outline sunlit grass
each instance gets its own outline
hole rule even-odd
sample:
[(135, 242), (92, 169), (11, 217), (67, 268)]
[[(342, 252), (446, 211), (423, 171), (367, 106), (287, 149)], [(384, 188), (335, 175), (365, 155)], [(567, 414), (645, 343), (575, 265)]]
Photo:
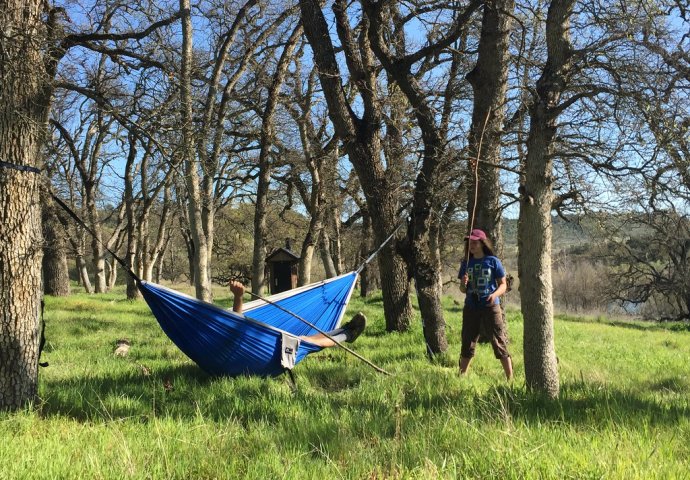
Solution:
[[(690, 386), (687, 364), (690, 353), (690, 333), (644, 324), (610, 322), (605, 319), (556, 318), (556, 340), (561, 382), (561, 397), (555, 402), (525, 391), (521, 315), (515, 311), (507, 312), (517, 381), (508, 385), (489, 345), (481, 345), (467, 378), (457, 376), (461, 310), (451, 297), (445, 300), (449, 352), (440, 361), (428, 362), (418, 316), (408, 334), (385, 333), (381, 297), (351, 300), (350, 313), (361, 310), (368, 316), (368, 328), (352, 348), (393, 374), (385, 377), (341, 350), (331, 349), (312, 355), (295, 368), (296, 391), (287, 378), (212, 378), (201, 371), (166, 338), (143, 302), (127, 302), (122, 291), (109, 294), (46, 299), (47, 343), (42, 359), (51, 365), (40, 371), (40, 401), (21, 412), (0, 414), (2, 478), (449, 478), (688, 478), (690, 451)], [(133, 343), (128, 357), (114, 357), (115, 342), (123, 337)], [(227, 290), (215, 294), (221, 305), (230, 305)]]

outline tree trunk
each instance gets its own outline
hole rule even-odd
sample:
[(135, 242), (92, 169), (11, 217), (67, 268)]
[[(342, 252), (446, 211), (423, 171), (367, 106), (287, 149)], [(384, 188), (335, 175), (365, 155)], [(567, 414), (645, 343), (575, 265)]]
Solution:
[(298, 265), (298, 286), (308, 285), (311, 281), (311, 273), (314, 253), (316, 242), (319, 240), (315, 240), (310, 227), (310, 228), (302, 244), (300, 259)]
[(80, 282), (84, 289), (85, 293), (89, 294), (94, 293), (89, 277), (87, 263), (84, 257), (83, 253), (77, 252), (75, 259), (76, 265)]
[(106, 261), (107, 281), (108, 290), (112, 289), (116, 285), (117, 281), (118, 273), (118, 264), (113, 257), (112, 261)]
[(342, 273), (343, 269), (341, 254), (340, 235), (341, 223), (339, 205), (343, 205), (338, 192), (339, 188), (337, 178), (337, 166), (339, 154), (337, 148), (332, 154), (333, 162), (324, 162), (322, 186), (324, 190), (324, 227), (321, 232), (320, 239), (320, 250), (322, 261), (326, 274), (327, 278), (332, 278)]
[(187, 254), (187, 259), (189, 282), (190, 286), (193, 286), (195, 283), (195, 279), (194, 258), (195, 258), (194, 251), (194, 245), (191, 238), (191, 235), (188, 230), (184, 229), (183, 228), (182, 233), (185, 245), (185, 250)]
[(193, 258), (192, 265), (196, 297), (202, 301), (212, 302), (212, 294), (209, 273), (208, 243), (207, 234), (204, 230), (204, 220), (202, 212), (206, 207), (205, 201), (202, 197), (199, 174), (199, 163), (196, 157), (193, 123), (193, 114), (191, 82), (193, 55), (192, 39), (193, 35), (190, 0), (180, 0), (179, 4), (182, 15), (182, 54), (180, 76), (180, 87), (182, 126), (184, 165), (188, 195), (188, 206), (190, 233), (193, 246)]
[[(260, 154), (259, 161), (259, 172), (257, 182), (256, 202), (254, 216), (254, 229), (251, 286), (253, 294), (261, 295), (265, 282), (265, 259), (267, 255), (266, 248), (267, 225), (266, 221), (268, 210), (268, 198), (271, 170), (268, 157), (263, 158)], [(262, 146), (262, 151), (268, 147)]]
[[(135, 229), (136, 231), (136, 225), (132, 224), (128, 224), (127, 229), (127, 251), (125, 261), (131, 270), (135, 272), (137, 271), (137, 265), (136, 252), (138, 247), (137, 243)], [(131, 275), (127, 275), (126, 282), (126, 295), (128, 300), (133, 300), (141, 297), (141, 294), (137, 287), (135, 279)]]
[(433, 140), (428, 137), (425, 141), (425, 150), (422, 170), (417, 177), (415, 185), (411, 239), (411, 246), (413, 261), (413, 270), (420, 312), (422, 317), (424, 334), (428, 355), (446, 352), (448, 346), (445, 330), (445, 321), (441, 302), (442, 270), (438, 256), (434, 254), (433, 247), (437, 240), (433, 238), (432, 217), (433, 184), (436, 173), (435, 168), (440, 157)]
[[(439, 244), (434, 232), (441, 231), (433, 225), (441, 215), (440, 206), (442, 202), (440, 177), (446, 139), (442, 137), (442, 133), (435, 108), (419, 81), (412, 72), (412, 61), (391, 50), (385, 33), (391, 21), (384, 3), (362, 0), (362, 5), (371, 23), (367, 32), (372, 48), (384, 68), (405, 95), (417, 121), (424, 147), (421, 166), (415, 182), (412, 213), (413, 218), (409, 233), (412, 267), (424, 329), (427, 350), (431, 355), (447, 351), (443, 310), (441, 304), (441, 266), (434, 247)], [(462, 31), (461, 26), (468, 22), (475, 10), (480, 6), (482, 2), (470, 2), (464, 13), (455, 19), (454, 33), (446, 41), (453, 37), (457, 38)], [(437, 54), (444, 48), (437, 44)]]
[(333, 228), (332, 233), (329, 237), (329, 256), (332, 260), (334, 265), (336, 275), (342, 274), (344, 270), (344, 263), (342, 251), (342, 237), (341, 235), (342, 229), (340, 217), (340, 208), (333, 206), (331, 213), (331, 221)]
[[(499, 169), (494, 166), (500, 163), (500, 151), (505, 115), (507, 80), (509, 57), (508, 52), (512, 13), (514, 9), (514, 0), (495, 0), (484, 7), (476, 67), (466, 76), (473, 89), (474, 100), (468, 152), (472, 161), (480, 160), (477, 166), (478, 179), (476, 209), (474, 227), (483, 229), (492, 240), (498, 256), (502, 256), (503, 250), (502, 215), (500, 200), (501, 189)], [(475, 181), (473, 168), (468, 168), (468, 211), (471, 215), (475, 207)]]
[(155, 283), (161, 283), (162, 273), (163, 272), (164, 256), (168, 249), (171, 237), (170, 235), (165, 237), (163, 242), (158, 256), (155, 261), (154, 280)]
[(155, 240), (149, 250), (142, 252), (146, 259), (145, 263), (146, 267), (143, 273), (143, 278), (150, 282), (153, 278), (155, 269), (160, 270), (161, 263), (170, 238), (169, 234), (167, 233), (171, 216), (171, 207), (170, 188), (168, 183), (163, 187), (164, 193), (158, 226)]
[(47, 32), (42, 23), (44, 2), (28, 0), (5, 0), (0, 3), (0, 31), (4, 32), (0, 57), (0, 160), (21, 168), (0, 167), (0, 410), (14, 410), (22, 407), (34, 399), (37, 392), (40, 309), (42, 291), (41, 286), (42, 238), (40, 193), (41, 188), (39, 172), (22, 169), (40, 167), (41, 149), (45, 137), (50, 95), (50, 74), (46, 70), (47, 62), (42, 53), (42, 40)]
[[(136, 147), (137, 139), (135, 135), (130, 133), (128, 138), (129, 148), (125, 169), (124, 178), (124, 195), (126, 222), (126, 252), (125, 261), (131, 271), (136, 271), (136, 253), (138, 248), (136, 235), (137, 227), (137, 222), (135, 214), (135, 208), (136, 204), (134, 192), (134, 168), (137, 155), (137, 149)], [(127, 275), (126, 286), (126, 291), (127, 299), (133, 300), (141, 297), (135, 281), (130, 275)]]
[(67, 242), (64, 228), (58, 216), (54, 203), (48, 196), (44, 196), (43, 201), (43, 206), (42, 217), (44, 244), (43, 253), (43, 278), (44, 292), (47, 295), (60, 296), (66, 296), (70, 295), (70, 288), (67, 257)]
[[(366, 298), (375, 290), (380, 287), (380, 279), (378, 273), (378, 264), (375, 265), (371, 263), (364, 268), (360, 275), (360, 296)], [(373, 236), (373, 232), (371, 224), (371, 219), (367, 213), (363, 213), (362, 218), (362, 237), (360, 247), (360, 261), (364, 261), (370, 254), (372, 249), (372, 244), (371, 239)]]
[(87, 206), (90, 226), (96, 235), (92, 237), (91, 241), (92, 257), (92, 265), (94, 269), (94, 287), (95, 293), (104, 293), (107, 291), (105, 270), (105, 252), (102, 243), (102, 233), (101, 224), (97, 210), (94, 197), (94, 193), (87, 193)]
[[(323, 220), (325, 213), (325, 197), (323, 177), (323, 159), (314, 159), (308, 151), (306, 160), (311, 177), (311, 192), (309, 202), (309, 210), (311, 217), (308, 229), (302, 244), (301, 255), (299, 263), (299, 268), (298, 285), (302, 286), (311, 283), (311, 273), (314, 251), (320, 239), (324, 224)], [(306, 147), (310, 144), (303, 141)]]
[(530, 127), (527, 143), (527, 151), (518, 227), (518, 271), (520, 279), (520, 295), (524, 320), (524, 337), (523, 341), (526, 383), (528, 388), (542, 392), (553, 399), (559, 395), (559, 379), (555, 349), (553, 314), (551, 252), (552, 230), (551, 214), (553, 199), (553, 187), (552, 156), (556, 134), (559, 100), (568, 81), (571, 68), (571, 55), (569, 37), (569, 20), (575, 0), (554, 0), (548, 10), (546, 32), (548, 57), (543, 72), (536, 85), (536, 97), (530, 111)]
[[(329, 109), (329, 116), (349, 158), (358, 176), (369, 207), (377, 243), (381, 244), (395, 227), (397, 215), (397, 202), (393, 187), (380, 162), (381, 144), (379, 128), (381, 123), (378, 100), (373, 98), (376, 90), (374, 69), (371, 64), (371, 52), (365, 45), (358, 54), (349, 56), (350, 64), (360, 78), (365, 112), (362, 119), (355, 116), (342, 87), (342, 79), (325, 18), (317, 0), (300, 0), (303, 27), (314, 54), (314, 60), (319, 69), (319, 77)], [(410, 286), (405, 259), (400, 254), (392, 241), (380, 252), (378, 259), (382, 280), (382, 289), (387, 331), (405, 331), (409, 328), (413, 312), (410, 299)], [(340, 19), (338, 23), (340, 34), (346, 36), (347, 20)], [(355, 66), (354, 56), (359, 56), (366, 65)], [(352, 53), (353, 46), (348, 42), (348, 52)], [(338, 8), (342, 10), (344, 2), (338, 2)]]
[(260, 295), (265, 282), (266, 235), (266, 220), (268, 208), (268, 196), (270, 184), (271, 168), (269, 153), (274, 141), (274, 116), (278, 101), (280, 90), (283, 84), (287, 69), (301, 32), (301, 27), (297, 27), (294, 31), (282, 53), (275, 72), (268, 94), (267, 100), (262, 119), (262, 123), (259, 159), (259, 169), (254, 220), (254, 239), (252, 263), (252, 293)]
[(324, 171), (324, 185), (326, 202), (327, 204), (325, 212), (325, 227), (322, 233), (321, 241), (322, 245), (322, 255), (326, 271), (329, 278), (340, 275), (344, 272), (344, 262), (342, 256), (341, 231), (342, 230), (341, 213), (341, 208), (344, 203), (344, 194), (340, 192), (338, 166), (338, 161), (340, 154), (337, 146), (332, 153), (334, 161), (326, 163)]
[(330, 238), (326, 230), (323, 230), (320, 239), (320, 249), (322, 261), (325, 270), (326, 278), (332, 278), (338, 275), (339, 273), (336, 268), (333, 259), (330, 246), (331, 242)]

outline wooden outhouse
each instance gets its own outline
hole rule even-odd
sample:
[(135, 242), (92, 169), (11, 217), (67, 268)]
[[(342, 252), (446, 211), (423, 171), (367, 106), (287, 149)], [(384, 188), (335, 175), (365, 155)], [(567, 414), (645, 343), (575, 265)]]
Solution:
[(267, 275), (269, 283), (269, 290), (271, 294), (280, 293), (295, 288), (298, 281), (298, 264), (300, 257), (291, 251), (288, 244), (288, 248), (276, 248), (266, 259)]

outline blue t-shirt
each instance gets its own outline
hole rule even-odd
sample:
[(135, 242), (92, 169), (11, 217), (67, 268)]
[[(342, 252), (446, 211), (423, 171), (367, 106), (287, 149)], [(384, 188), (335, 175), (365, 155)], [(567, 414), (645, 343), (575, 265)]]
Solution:
[[(500, 261), (497, 257), (487, 255), (479, 259), (469, 258), (469, 268), (466, 268), (465, 260), (462, 262), (458, 276), (461, 280), (467, 270), (468, 276), (467, 293), (465, 301), (465, 305), (473, 308), (487, 306), (486, 298), (498, 288), (498, 280), (506, 276), (506, 272)], [(499, 304), (500, 300), (496, 298), (494, 303)]]

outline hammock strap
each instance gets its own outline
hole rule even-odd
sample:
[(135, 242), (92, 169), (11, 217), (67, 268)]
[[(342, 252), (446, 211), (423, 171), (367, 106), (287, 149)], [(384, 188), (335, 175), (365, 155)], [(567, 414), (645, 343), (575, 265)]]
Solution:
[(336, 345), (365, 363), (377, 371), (386, 375), (391, 375), (390, 373), (379, 367), (364, 357), (347, 347), (327, 333), (302, 317), (278, 304), (268, 299), (250, 291), (246, 291), (252, 296), (269, 304), (290, 315), (309, 326), (335, 343)]
[[(291, 315), (309, 326), (328, 338), (345, 351), (353, 355), (381, 373), (389, 375), (391, 374), (342, 344), (307, 320), (277, 304), (259, 295), (249, 292), (253, 296)], [(95, 238), (98, 239), (96, 233), (67, 205), (58, 197), (54, 193), (50, 192), (51, 197), (83, 228)], [(141, 279), (134, 273), (124, 260), (117, 255), (103, 242), (99, 241), (102, 245), (134, 280), (140, 283)], [(11, 164), (6, 162), (0, 161), (0, 168), (12, 168), (17, 170), (35, 173), (41, 173), (40, 169), (34, 167)], [(364, 263), (360, 268), (357, 273), (370, 261), (393, 236), (402, 223), (402, 220), (393, 232), (384, 242)]]
[[(392, 232), (381, 244), (378, 248), (374, 251), (369, 256), (358, 268), (355, 272), (358, 274), (372, 261), (388, 242), (392, 239), (403, 224), (407, 220), (404, 216), (403, 218), (401, 218), (396, 226)], [(400, 209), (400, 213), (406, 213), (410, 203), (408, 203)]]
[(41, 170), (35, 167), (26, 165), (19, 165), (6, 162), (0, 160), (0, 168), (6, 168), (21, 171), (33, 173), (41, 173)]
[[(74, 220), (100, 243), (136, 282), (141, 282), (140, 278), (133, 272), (127, 263), (110, 249), (103, 241), (99, 239), (95, 232), (67, 205), (58, 197), (53, 192), (49, 190), (49, 192), (54, 201), (70, 215)], [(24, 165), (18, 165), (0, 160), (0, 168), (14, 169), (20, 171), (39, 174), (41, 173), (41, 169), (32, 166)]]
[(54, 201), (59, 205), (83, 228), (94, 238), (98, 240), (99, 242), (137, 283), (141, 283), (141, 280), (131, 269), (127, 263), (107, 246), (103, 241), (99, 239), (95, 232), (66, 204), (58, 197), (54, 193), (50, 192), (50, 194)]

